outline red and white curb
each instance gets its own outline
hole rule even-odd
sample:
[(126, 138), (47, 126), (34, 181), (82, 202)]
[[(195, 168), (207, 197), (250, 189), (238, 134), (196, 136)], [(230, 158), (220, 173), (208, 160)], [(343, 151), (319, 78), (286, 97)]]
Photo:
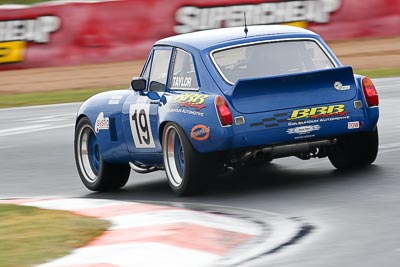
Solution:
[(252, 212), (227, 207), (203, 206), (199, 208), (195, 204), (191, 207), (198, 210), (183, 209), (179, 207), (100, 199), (80, 199), (76, 198), (60, 199), (22, 199), (0, 200), (0, 203), (10, 203), (47, 209), (66, 210), (80, 215), (106, 219), (112, 223), (111, 227), (100, 236), (84, 246), (75, 250), (69, 255), (38, 266), (39, 267), (112, 267), (145, 266), (230, 266), (239, 264), (273, 250), (286, 243), (298, 233), (301, 226), (299, 222), (284, 218), (278, 214), (268, 213), (253, 218), (247, 214)]

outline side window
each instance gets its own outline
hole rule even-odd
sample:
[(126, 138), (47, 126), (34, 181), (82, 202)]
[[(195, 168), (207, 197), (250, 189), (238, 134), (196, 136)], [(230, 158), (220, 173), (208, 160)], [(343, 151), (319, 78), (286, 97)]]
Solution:
[(188, 53), (178, 48), (176, 51), (170, 85), (170, 89), (175, 90), (197, 90), (199, 86), (198, 87), (198, 83), (192, 56)]
[(152, 91), (160, 91), (158, 92), (164, 91), (165, 86), (167, 81), (169, 62), (170, 64), (171, 53), (171, 49), (156, 49), (153, 54), (152, 63), (149, 82), (149, 90)]
[(150, 71), (151, 62), (152, 58), (150, 57), (148, 61), (146, 62), (145, 69), (142, 70), (141, 77), (146, 79), (147, 80), (148, 80)]

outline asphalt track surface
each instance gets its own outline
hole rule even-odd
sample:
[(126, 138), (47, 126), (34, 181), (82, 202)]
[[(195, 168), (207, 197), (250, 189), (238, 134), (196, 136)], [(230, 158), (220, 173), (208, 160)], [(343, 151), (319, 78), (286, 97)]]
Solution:
[(71, 104), (9, 109), (0, 110), (0, 198), (19, 197), (38, 197), (49, 196), (117, 199), (132, 201), (165, 201), (222, 205), (273, 212), (301, 218), (314, 226), (314, 230), (297, 242), (272, 254), (267, 255), (249, 264), (256, 266), (299, 266), (303, 267), (324, 266), (399, 266), (400, 258), (400, 160), (400, 78), (374, 80), (380, 95), (380, 151), (375, 164), (362, 171), (342, 173), (335, 170), (326, 159), (313, 159), (305, 162), (295, 158), (278, 159), (271, 164), (237, 175), (228, 175), (214, 182), (204, 195), (196, 197), (176, 198), (168, 187), (164, 172), (155, 172), (147, 175), (131, 174), (130, 181), (121, 191), (112, 193), (91, 193), (84, 188), (78, 177), (73, 157), (73, 145), (74, 116), (80, 104)]

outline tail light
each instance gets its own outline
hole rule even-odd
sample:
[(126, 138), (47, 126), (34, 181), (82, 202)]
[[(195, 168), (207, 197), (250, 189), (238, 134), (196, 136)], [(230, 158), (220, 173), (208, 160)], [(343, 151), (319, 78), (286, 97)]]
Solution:
[(362, 80), (362, 85), (365, 98), (368, 105), (370, 107), (379, 105), (379, 101), (378, 94), (373, 83), (370, 78), (366, 77), (365, 76)]
[(215, 99), (215, 103), (217, 112), (222, 126), (232, 125), (232, 114), (226, 101), (222, 96), (217, 96)]

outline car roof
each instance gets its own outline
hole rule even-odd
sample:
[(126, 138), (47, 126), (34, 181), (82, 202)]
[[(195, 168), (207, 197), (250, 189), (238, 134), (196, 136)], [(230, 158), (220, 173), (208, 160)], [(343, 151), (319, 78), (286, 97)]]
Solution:
[(229, 43), (233, 41), (253, 39), (259, 37), (274, 36), (289, 35), (293, 35), (290, 37), (294, 37), (297, 35), (312, 35), (317, 36), (317, 34), (311, 31), (302, 28), (282, 25), (259, 25), (255, 26), (248, 26), (247, 37), (244, 32), (244, 26), (240, 27), (224, 28), (194, 32), (165, 38), (157, 41), (155, 45), (168, 45), (180, 47), (190, 47), (196, 49), (202, 50), (206, 48), (220, 44)]

